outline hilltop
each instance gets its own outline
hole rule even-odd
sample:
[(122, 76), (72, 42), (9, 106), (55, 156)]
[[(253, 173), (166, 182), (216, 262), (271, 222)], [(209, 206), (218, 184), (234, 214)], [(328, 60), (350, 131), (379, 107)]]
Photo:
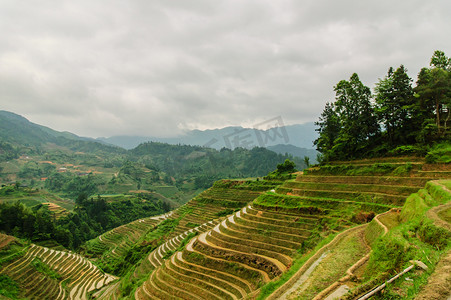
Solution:
[[(97, 138), (102, 141), (122, 147), (126, 149), (131, 149), (142, 143), (152, 141), (173, 144), (181, 144), (203, 146), (207, 146), (219, 150), (224, 147), (229, 148), (234, 148), (238, 146), (249, 145), (248, 147), (260, 146), (265, 147), (274, 146), (278, 144), (290, 144), (297, 147), (307, 149), (312, 149), (312, 142), (317, 136), (313, 122), (309, 123), (292, 125), (284, 125), (281, 118), (277, 118), (266, 124), (262, 124), (256, 128), (247, 128), (239, 126), (231, 126), (219, 129), (197, 130), (191, 130), (172, 138), (145, 136), (114, 136), (106, 138)], [(246, 138), (244, 142), (233, 141), (236, 134)], [(267, 126), (273, 126), (276, 125), (280, 127), (264, 128)]]

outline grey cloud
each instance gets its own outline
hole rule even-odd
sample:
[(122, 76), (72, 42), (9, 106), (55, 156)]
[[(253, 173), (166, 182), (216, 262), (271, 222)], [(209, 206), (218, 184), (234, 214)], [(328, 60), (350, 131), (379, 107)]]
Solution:
[(451, 44), (444, 31), (451, 26), (447, 13), (451, 7), (446, 1), (355, 1), (233, 0), (220, 2), (207, 0), (147, 1), (44, 1), (34, 4), (19, 2), (4, 2), (0, 4), (0, 26), (2, 33), (0, 44), (0, 95), (2, 108), (24, 115), (35, 122), (87, 136), (108, 136), (118, 134), (153, 135), (173, 135), (185, 128), (205, 128), (257, 123), (279, 115), (289, 124), (317, 120), (326, 101), (334, 99), (333, 87), (339, 80), (348, 78), (355, 71), (370, 87), (387, 72), (388, 67), (404, 64), (414, 79), (420, 68), (427, 65), (434, 50), (440, 49), (451, 55)]

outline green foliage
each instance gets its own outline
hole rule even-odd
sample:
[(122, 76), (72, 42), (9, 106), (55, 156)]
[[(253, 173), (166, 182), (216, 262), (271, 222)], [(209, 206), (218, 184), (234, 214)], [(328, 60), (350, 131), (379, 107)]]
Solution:
[(402, 233), (398, 231), (388, 233), (374, 244), (368, 267), (366, 271), (368, 275), (372, 273), (376, 274), (386, 272), (394, 273), (398, 271), (411, 259), (413, 259), (413, 250), (408, 241), (404, 238)]
[(414, 99), (413, 96), (413, 90), (411, 84), (411, 80), (407, 74), (407, 71), (402, 64), (395, 72), (392, 67), (389, 69), (388, 74), (384, 79), (380, 80), (375, 89), (376, 94), (375, 98), (377, 103), (376, 112), (379, 122), (381, 122), (385, 128), (385, 134), (387, 138), (388, 147), (391, 148), (397, 145), (402, 145), (410, 142), (415, 141), (415, 137), (412, 138), (411, 127), (411, 116), (407, 108), (412, 105)]
[(216, 213), (215, 212), (215, 216), (219, 217), (223, 217), (231, 214), (234, 213), (235, 210), (231, 209), (226, 209), (221, 211), (220, 211)]
[(166, 236), (170, 235), (175, 229), (179, 223), (180, 219), (181, 218), (176, 218), (178, 219), (166, 219), (159, 224), (156, 229), (148, 233), (144, 238), (144, 239), (148, 241), (157, 240), (161, 240)]
[(58, 273), (51, 269), (50, 268), (49, 266), (44, 263), (38, 258), (34, 258), (31, 262), (30, 265), (36, 269), (39, 272), (49, 277), (50, 278), (57, 280), (60, 280), (62, 276)]
[[(388, 286), (385, 293), (381, 295), (378, 299), (394, 299), (399, 296), (399, 291), (409, 299), (414, 299), (422, 285), (426, 284), (428, 278), (434, 269), (433, 268), (440, 258), (440, 255), (447, 252), (451, 245), (451, 233), (440, 227), (436, 227), (431, 220), (426, 217), (426, 212), (431, 206), (435, 206), (442, 203), (445, 196), (441, 187), (428, 181), (426, 188), (428, 189), (421, 190), (417, 193), (410, 196), (403, 207), (400, 217), (401, 223), (397, 226), (392, 228), (385, 236), (374, 239), (377, 234), (373, 234), (369, 239), (372, 243), (372, 253), (365, 273), (365, 277), (368, 283), (368, 287), (378, 284), (384, 279), (408, 266), (410, 260), (419, 260), (429, 266), (429, 270), (425, 272), (410, 272), (408, 276), (413, 279), (413, 285), (404, 285), (402, 279), (395, 282)], [(371, 230), (370, 225), (367, 229), (367, 235)]]
[(146, 254), (152, 251), (156, 248), (155, 244), (151, 243), (144, 243), (135, 245), (126, 251), (125, 255), (123, 255), (113, 260), (111, 259), (105, 262), (101, 265), (104, 271), (113, 274), (117, 276), (122, 276), (124, 275), (143, 258), (146, 259)]
[(332, 104), (327, 103), (318, 123), (315, 124), (320, 126), (318, 130), (320, 136), (314, 143), (317, 147), (318, 151), (322, 152), (325, 160), (340, 159), (347, 159), (359, 157), (369, 151), (372, 139), (377, 136), (379, 132), (379, 128), (370, 99), (371, 97), (371, 90), (363, 84), (355, 72), (348, 81), (344, 80), (340, 81), (334, 88), (336, 95), (336, 102)]
[(21, 202), (7, 203), (0, 203), (0, 230), (6, 233), (19, 237), (37, 241), (53, 239), (65, 247), (75, 249), (79, 247), (83, 242), (93, 238), (111, 229), (140, 218), (161, 214), (170, 210), (170, 205), (165, 202), (155, 198), (150, 195), (144, 194), (137, 197), (109, 203), (104, 198), (88, 199), (85, 195), (81, 195), (77, 200), (77, 205), (73, 212), (56, 220), (52, 216), (46, 206), (38, 206), (33, 210), (24, 206)]
[(278, 164), (277, 167), (276, 171), (280, 174), (285, 173), (292, 173), (297, 171), (295, 168), (295, 163), (291, 161), (288, 159), (287, 158), (283, 164)]
[(178, 248), (177, 247), (177, 251), (183, 251), (185, 247), (192, 238), (198, 235), (199, 232), (195, 231), (188, 234), (181, 242)]
[(19, 157), (19, 149), (18, 149), (10, 143), (3, 141), (0, 138), (0, 162), (4, 161), (8, 161)]
[[(389, 68), (388, 74), (376, 84), (375, 93), (373, 98), (369, 89), (362, 84), (356, 74), (352, 75), (349, 81), (342, 80), (334, 88), (337, 100), (333, 103), (327, 103), (317, 123), (319, 136), (314, 143), (322, 155), (320, 162), (335, 160), (351, 159), (368, 156), (401, 155), (409, 154), (424, 155), (426, 147), (436, 142), (449, 140), (451, 136), (450, 124), (451, 118), (451, 84), (451, 74), (450, 59), (441, 51), (436, 51), (431, 61), (431, 68), (423, 68), (418, 75), (416, 87), (412, 87), (406, 68), (402, 65), (397, 69)], [(430, 161), (447, 162), (451, 160), (449, 155), (443, 155), (441, 160), (430, 153)], [(375, 107), (371, 105), (370, 97), (375, 99)]]
[(403, 146), (399, 146), (393, 149), (388, 151), (388, 154), (391, 156), (402, 156), (411, 155), (409, 156), (416, 155), (424, 155), (425, 151), (423, 147), (419, 146), (411, 145), (401, 145)]
[(428, 206), (424, 201), (422, 197), (418, 194), (416, 193), (409, 196), (406, 201), (401, 212), (400, 219), (404, 222), (408, 221), (409, 220), (417, 219), (424, 215), (424, 214), (429, 207)]
[(12, 279), (8, 276), (4, 274), (0, 274), (0, 295), (2, 295), (8, 298), (15, 299), (17, 299), (19, 295), (20, 290), (19, 289), (19, 285)]
[(448, 142), (442, 142), (444, 143), (439, 143), (433, 146), (431, 150), (427, 152), (426, 158), (426, 162), (431, 163), (451, 163), (451, 144)]
[(443, 228), (435, 226), (432, 221), (428, 219), (424, 219), (420, 224), (417, 229), (418, 234), (423, 242), (429, 244), (438, 249), (443, 249), (451, 245), (451, 233)]
[(62, 192), (70, 197), (76, 197), (81, 194), (91, 195), (97, 192), (97, 185), (100, 183), (95, 181), (98, 179), (91, 174), (84, 176), (78, 176), (74, 174), (68, 173), (53, 173), (45, 182), (45, 187), (52, 191), (58, 192)]
[(322, 165), (319, 169), (313, 170), (308, 170), (309, 174), (323, 175), (335, 175), (358, 176), (367, 176), (388, 175), (395, 171), (397, 168), (401, 167), (406, 170), (412, 168), (405, 165), (400, 165), (388, 163), (375, 163), (370, 165), (362, 166), (358, 166), (350, 164), (330, 165)]
[[(451, 200), (448, 192), (444, 190), (443, 189), (440, 185), (438, 185), (433, 182), (429, 182), (426, 184), (426, 188), (428, 192), (433, 198), (436, 202), (437, 204), (435, 205), (442, 204), (443, 204)], [(445, 185), (448, 182), (449, 185), (449, 181), (444, 181)]]
[(396, 176), (407, 175), (412, 169), (412, 165), (411, 163), (407, 163), (405, 164), (400, 166), (395, 169), (392, 173), (392, 175)]
[[(294, 159), (287, 155), (277, 154), (264, 148), (258, 147), (249, 150), (242, 148), (236, 148), (232, 150), (225, 148), (219, 151), (205, 147), (182, 145), (172, 145), (154, 142), (149, 142), (140, 145), (129, 152), (131, 160), (143, 162), (147, 165), (163, 171), (169, 176), (174, 178), (178, 187), (182, 187), (182, 182), (193, 182), (196, 189), (209, 187), (217, 180), (227, 178), (236, 178), (262, 176), (273, 170), (276, 165), (282, 163), (287, 159)], [(298, 165), (303, 166), (303, 161), (297, 160)]]
[(0, 196), (9, 196), (21, 194), (15, 187), (10, 185), (11, 186), (5, 186), (0, 189)]

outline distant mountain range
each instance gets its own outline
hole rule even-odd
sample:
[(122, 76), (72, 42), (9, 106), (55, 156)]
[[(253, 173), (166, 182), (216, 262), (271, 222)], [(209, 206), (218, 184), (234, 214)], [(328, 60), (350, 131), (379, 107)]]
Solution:
[(96, 139), (101, 141), (122, 147), (126, 149), (132, 149), (144, 142), (152, 141), (173, 144), (180, 144), (206, 146), (219, 150), (224, 147), (233, 149), (237, 147), (250, 148), (257, 146), (264, 147), (274, 146), (280, 144), (290, 144), (297, 147), (309, 149), (313, 149), (313, 141), (317, 138), (314, 123), (309, 123), (285, 126), (272, 128), (265, 130), (250, 128), (245, 128), (237, 126), (219, 129), (203, 130), (192, 130), (178, 136), (170, 138), (166, 138), (147, 136), (114, 136), (106, 138), (103, 137)]
[(256, 146), (264, 147), (277, 153), (283, 154), (287, 153), (302, 158), (307, 155), (313, 163), (316, 161), (317, 151), (313, 149), (313, 141), (317, 138), (314, 123), (309, 123), (270, 128), (266, 130), (238, 127), (240, 126), (226, 127), (221, 129), (203, 130), (193, 130), (172, 138), (166, 138), (146, 136), (114, 136), (107, 138), (98, 138), (97, 140), (127, 149), (132, 149), (144, 142), (152, 141), (173, 144), (178, 144), (204, 146), (216, 149), (227, 148), (233, 149), (239, 147), (250, 149)]
[(238, 127), (228, 127), (220, 129), (204, 130), (193, 130), (173, 138), (163, 138), (139, 136), (114, 136), (107, 138), (100, 138), (96, 139), (81, 137), (69, 132), (59, 132), (44, 126), (32, 123), (22, 116), (6, 111), (0, 111), (0, 141), (31, 147), (39, 147), (45, 144), (50, 143), (76, 149), (80, 151), (91, 149), (111, 151), (121, 151), (118, 147), (126, 149), (132, 149), (145, 142), (151, 141), (171, 144), (175, 145), (179, 144), (208, 147), (216, 149), (227, 148), (233, 149), (239, 147), (250, 149), (257, 146), (266, 148), (277, 153), (283, 154), (287, 153), (302, 158), (306, 156), (310, 157), (311, 162), (315, 162), (317, 153), (313, 148), (312, 141), (318, 137), (313, 123), (309, 123), (270, 128), (266, 130)]

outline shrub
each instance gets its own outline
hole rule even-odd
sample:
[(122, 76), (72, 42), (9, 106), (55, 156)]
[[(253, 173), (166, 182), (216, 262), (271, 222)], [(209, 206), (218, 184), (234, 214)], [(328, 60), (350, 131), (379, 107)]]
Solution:
[(12, 279), (8, 276), (3, 274), (0, 274), (0, 295), (13, 299), (17, 299), (19, 292), (19, 285)]
[(422, 147), (411, 145), (402, 145), (404, 146), (399, 146), (394, 149), (389, 151), (389, 155), (400, 156), (407, 155), (411, 155), (415, 154), (420, 155), (424, 155), (424, 150)]
[(443, 228), (438, 227), (433, 224), (431, 220), (425, 219), (420, 223), (420, 227), (418, 229), (418, 233), (422, 241), (440, 249), (443, 249), (448, 246), (451, 242), (451, 233)]
[(429, 151), (428, 151), (425, 158), (427, 163), (451, 163), (451, 144), (446, 142), (444, 143), (437, 144)]
[(383, 272), (389, 272), (393, 273), (400, 270), (401, 267), (412, 258), (411, 247), (408, 242), (399, 231), (387, 233), (384, 237), (375, 242), (366, 272), (366, 274), (375, 274)]
[(371, 221), (375, 217), (375, 213), (371, 211), (372, 212), (366, 212), (360, 211), (352, 216), (351, 218), (351, 222), (353, 222), (359, 224), (367, 223)]

